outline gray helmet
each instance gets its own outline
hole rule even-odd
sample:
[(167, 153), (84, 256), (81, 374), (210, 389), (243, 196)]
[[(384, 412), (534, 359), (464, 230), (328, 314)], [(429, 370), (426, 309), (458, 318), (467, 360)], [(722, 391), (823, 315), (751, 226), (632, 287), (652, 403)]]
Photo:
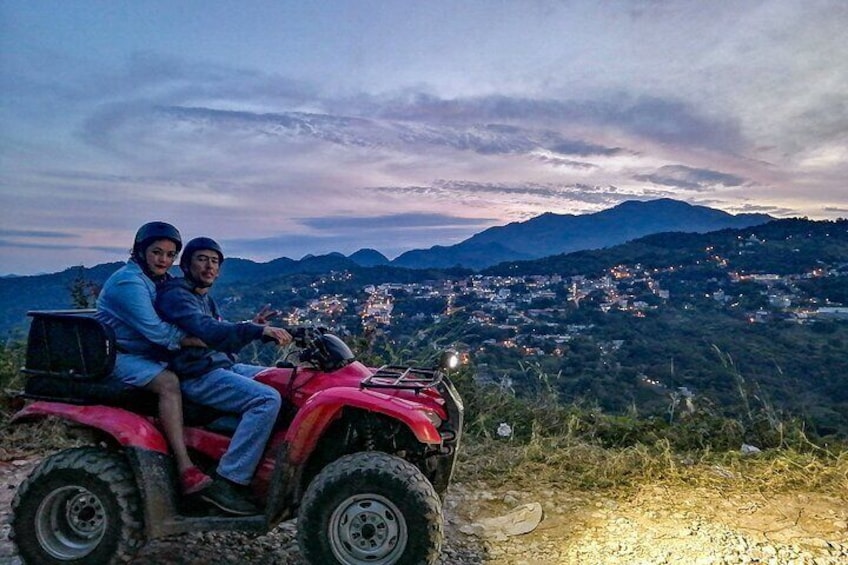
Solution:
[(132, 250), (134, 256), (138, 257), (142, 257), (145, 251), (150, 244), (157, 240), (166, 239), (174, 241), (178, 253), (182, 247), (182, 241), (181, 236), (177, 228), (170, 224), (165, 222), (156, 221), (147, 223), (141, 226), (136, 233)]
[(206, 237), (199, 237), (193, 239), (188, 242), (180, 259), (180, 267), (185, 274), (188, 275), (193, 254), (197, 251), (202, 250), (212, 250), (218, 253), (219, 259), (219, 264), (223, 264), (224, 260), (224, 254), (220, 245), (213, 239)]

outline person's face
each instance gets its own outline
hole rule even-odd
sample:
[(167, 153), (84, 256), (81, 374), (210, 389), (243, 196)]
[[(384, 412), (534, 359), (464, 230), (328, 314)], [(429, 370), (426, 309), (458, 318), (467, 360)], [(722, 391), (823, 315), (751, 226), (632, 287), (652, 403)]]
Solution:
[(211, 286), (220, 274), (220, 262), (218, 253), (213, 250), (198, 250), (193, 253), (190, 264), (190, 273), (193, 279), (207, 286)]
[(145, 261), (150, 272), (155, 276), (161, 276), (165, 274), (173, 264), (177, 256), (177, 250), (176, 245), (172, 240), (164, 239), (155, 241), (145, 249)]

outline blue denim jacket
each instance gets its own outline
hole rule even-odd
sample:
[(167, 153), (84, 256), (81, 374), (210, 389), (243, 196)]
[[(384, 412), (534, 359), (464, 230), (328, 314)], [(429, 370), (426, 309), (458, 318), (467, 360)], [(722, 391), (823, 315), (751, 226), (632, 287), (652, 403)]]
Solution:
[(155, 359), (162, 359), (167, 350), (174, 351), (179, 349), (181, 340), (186, 336), (185, 332), (161, 319), (153, 306), (156, 298), (156, 286), (152, 280), (146, 276), (138, 264), (131, 260), (127, 264), (109, 277), (103, 287), (97, 301), (97, 318), (114, 329), (119, 350), (123, 352), (146, 356)]

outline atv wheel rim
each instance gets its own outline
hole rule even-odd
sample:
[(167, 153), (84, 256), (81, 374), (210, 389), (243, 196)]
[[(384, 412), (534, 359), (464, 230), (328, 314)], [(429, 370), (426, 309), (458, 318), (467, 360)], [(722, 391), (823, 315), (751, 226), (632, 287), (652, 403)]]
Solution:
[(329, 537), (333, 553), (340, 562), (346, 565), (358, 565), (366, 563), (376, 565), (387, 565), (396, 563), (406, 548), (408, 537), (406, 521), (396, 505), (386, 498), (373, 493), (352, 496), (342, 502), (332, 514), (329, 526)]
[(104, 536), (107, 520), (105, 508), (98, 497), (84, 488), (76, 486), (68, 486), (53, 491), (39, 504), (35, 525), (37, 539), (44, 550), (56, 559), (65, 560), (77, 559), (85, 556), (95, 549)]

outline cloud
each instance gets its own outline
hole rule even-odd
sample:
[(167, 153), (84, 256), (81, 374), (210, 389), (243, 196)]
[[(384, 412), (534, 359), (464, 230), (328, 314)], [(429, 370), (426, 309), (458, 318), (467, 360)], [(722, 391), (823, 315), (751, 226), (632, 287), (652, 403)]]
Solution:
[(774, 215), (784, 215), (791, 212), (790, 210), (784, 207), (765, 205), (761, 205), (748, 203), (744, 203), (731, 206), (727, 206), (727, 208), (737, 213), (756, 213)]
[(624, 153), (624, 150), (618, 147), (611, 148), (600, 145), (577, 140), (564, 140), (563, 142), (552, 146), (550, 149), (555, 152), (561, 154), (582, 156), (584, 157), (594, 155), (610, 156)]
[[(720, 119), (707, 117), (685, 100), (629, 93), (625, 91), (602, 93), (591, 99), (560, 100), (548, 98), (533, 99), (521, 97), (493, 96), (448, 100), (425, 94), (413, 95), (404, 100), (388, 101), (373, 110), (380, 117), (401, 120), (421, 121), (431, 123), (505, 122), (575, 124), (586, 126), (612, 127), (629, 134), (663, 143), (684, 143), (691, 146), (730, 150), (740, 147), (743, 143), (738, 124), (728, 117)], [(603, 148), (604, 154), (621, 150), (618, 148)], [(587, 143), (581, 150), (592, 149), (594, 145)]]
[[(550, 91), (537, 97), (494, 95), (445, 98), (429, 94), (425, 88), (408, 88), (405, 92), (392, 94), (359, 93), (348, 97), (331, 97), (304, 83), (254, 70), (204, 63), (194, 63), (149, 52), (136, 52), (123, 67), (75, 76), (74, 85), (57, 91), (54, 107), (68, 100), (84, 117), (74, 132), (90, 146), (98, 148), (104, 157), (132, 166), (161, 169), (167, 176), (209, 161), (234, 162), (226, 156), (244, 156), (253, 166), (268, 167), (269, 160), (309, 151), (317, 144), (340, 147), (355, 152), (355, 161), (394, 159), (399, 154), (414, 160), (431, 151), (458, 163), (465, 152), (488, 156), (517, 156), (558, 171), (575, 173), (599, 171), (598, 159), (636, 155), (640, 138), (651, 142), (732, 151), (745, 145), (732, 118), (708, 117), (686, 100), (642, 94), (621, 89), (600, 92), (589, 98), (552, 97)], [(616, 143), (607, 144), (590, 136), (601, 131)], [(626, 137), (609, 135), (617, 131)]]
[(478, 228), (483, 225), (487, 226), (496, 221), (496, 219), (467, 218), (431, 213), (405, 213), (399, 214), (370, 217), (324, 217), (302, 218), (297, 221), (313, 229), (328, 230), (335, 233), (365, 230), (408, 229), (442, 227), (467, 227)]
[(381, 192), (408, 195), (441, 195), (452, 199), (465, 196), (482, 195), (489, 197), (494, 195), (521, 196), (529, 196), (548, 199), (561, 199), (565, 197), (588, 202), (598, 202), (598, 195), (604, 197), (617, 194), (624, 195), (616, 186), (596, 186), (584, 184), (575, 184), (565, 185), (538, 183), (520, 183), (516, 184), (498, 183), (484, 183), (471, 181), (449, 180), (436, 180), (431, 185), (423, 186), (416, 186), (372, 187), (368, 190)]
[(657, 169), (653, 174), (639, 175), (634, 175), (634, 179), (672, 187), (695, 191), (711, 190), (717, 186), (732, 187), (744, 186), (746, 179), (738, 176), (706, 169), (701, 169), (678, 165), (668, 165)]
[[(593, 156), (611, 156), (625, 153), (624, 149), (567, 137), (553, 130), (488, 123), (464, 123), (461, 119), (456, 123), (416, 121), (327, 113), (323, 114), (295, 112), (260, 113), (196, 107), (170, 107), (156, 107), (157, 117), (172, 121), (172, 127), (194, 128), (208, 133), (226, 130), (230, 134), (251, 133), (281, 142), (308, 139), (350, 147), (388, 149), (400, 151), (416, 151), (425, 146), (475, 152), (482, 155), (525, 154), (543, 150), (562, 155)], [(139, 116), (139, 119), (149, 120), (150, 116)], [(105, 128), (95, 128), (102, 132)]]
[(7, 248), (19, 248), (34, 249), (54, 251), (77, 251), (82, 250), (103, 252), (111, 254), (117, 253), (126, 254), (129, 246), (124, 247), (110, 246), (87, 246), (63, 244), (35, 243), (30, 242), (10, 241), (4, 239), (0, 239), (0, 247)]
[(225, 240), (223, 245), (229, 254), (270, 259), (285, 256), (298, 258), (306, 254), (316, 254), (334, 252), (351, 253), (365, 247), (375, 248), (390, 257), (411, 249), (423, 247), (422, 241), (438, 242), (444, 244), (457, 243), (484, 229), (496, 224), (495, 220), (475, 218), (464, 218), (439, 214), (405, 213), (372, 217), (324, 217), (302, 218), (298, 220), (301, 224), (319, 233), (306, 234), (302, 228), (294, 228), (292, 232), (263, 238), (236, 238)]
[[(154, 115), (157, 107), (207, 105), (222, 109), (251, 109), (311, 106), (318, 100), (316, 88), (300, 81), (241, 67), (187, 60), (177, 56), (168, 56), (148, 51), (137, 51), (129, 54), (123, 66), (101, 66), (94, 72), (82, 62), (57, 52), (34, 54), (9, 70), (9, 75), (2, 85), (3, 91), (20, 99), (19, 109), (37, 108), (28, 118), (42, 120), (48, 116), (55, 122), (74, 121), (74, 134), (86, 143), (104, 150), (115, 149), (109, 145), (123, 131), (137, 121), (144, 122)], [(50, 61), (52, 66), (40, 64), (45, 59)]]
[(537, 155), (532, 158), (541, 163), (555, 167), (561, 167), (570, 169), (585, 170), (595, 170), (600, 167), (591, 163), (560, 158), (547, 155)]
[(10, 237), (15, 238), (19, 237), (24, 238), (42, 238), (51, 239), (56, 238), (65, 239), (78, 237), (78, 234), (71, 232), (66, 232), (42, 230), (20, 230), (0, 229), (0, 237)]

